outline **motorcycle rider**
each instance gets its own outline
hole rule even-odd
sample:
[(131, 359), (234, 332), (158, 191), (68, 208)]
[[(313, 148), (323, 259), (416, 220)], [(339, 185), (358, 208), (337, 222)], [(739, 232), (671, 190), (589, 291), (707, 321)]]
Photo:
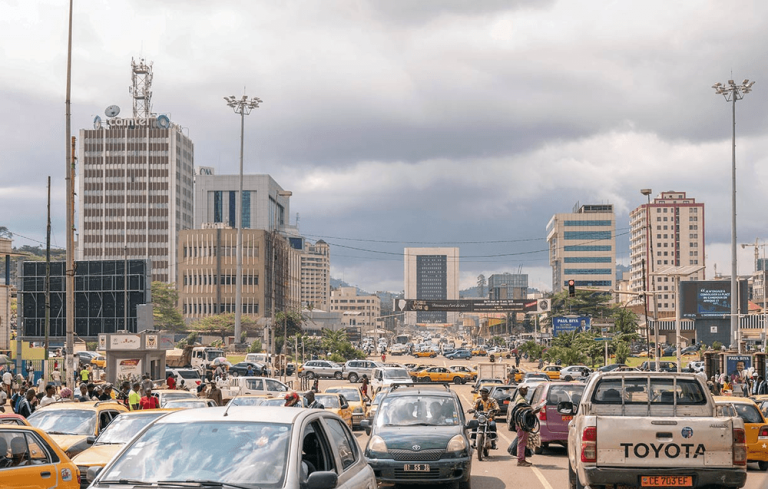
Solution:
[(497, 436), (495, 436), (497, 430), (495, 421), (493, 421), (494, 416), (500, 411), (499, 406), (496, 400), (489, 397), (489, 390), (484, 387), (479, 390), (481, 397), (477, 399), (474, 406), (474, 410), (485, 412), (489, 422), (489, 431), (494, 433), (492, 440), (492, 448), (496, 450), (496, 440)]

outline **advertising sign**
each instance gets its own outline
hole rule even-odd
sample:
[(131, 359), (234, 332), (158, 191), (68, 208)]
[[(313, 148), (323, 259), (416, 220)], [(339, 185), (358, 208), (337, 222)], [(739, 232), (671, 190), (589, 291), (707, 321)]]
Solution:
[(747, 371), (751, 366), (751, 356), (747, 355), (726, 355), (726, 370), (727, 374), (732, 381), (738, 378), (746, 379)]
[(582, 332), (591, 329), (591, 317), (552, 317), (553, 332), (553, 336), (557, 337), (559, 333), (571, 332), (576, 331)]
[(467, 300), (429, 300), (397, 299), (393, 303), (395, 310), (412, 312), (421, 311), (475, 312), (479, 313), (486, 312), (535, 312), (544, 306), (549, 307), (549, 304), (540, 304), (541, 301), (535, 300), (520, 299), (500, 300), (485, 300), (481, 299)]
[(127, 380), (140, 379), (142, 375), (141, 364), (142, 363), (141, 359), (124, 359), (117, 362), (117, 379), (125, 379)]
[(150, 349), (158, 349), (158, 335), (154, 334), (147, 334), (145, 337), (145, 344), (146, 342), (145, 348), (149, 350)]
[[(724, 318), (731, 314), (731, 290), (730, 281), (680, 281), (682, 306), (680, 315), (684, 318)], [(740, 311), (747, 311), (748, 286), (746, 281), (739, 281)]]
[(141, 339), (140, 335), (120, 335), (114, 334), (110, 336), (110, 350), (139, 350), (141, 347)]

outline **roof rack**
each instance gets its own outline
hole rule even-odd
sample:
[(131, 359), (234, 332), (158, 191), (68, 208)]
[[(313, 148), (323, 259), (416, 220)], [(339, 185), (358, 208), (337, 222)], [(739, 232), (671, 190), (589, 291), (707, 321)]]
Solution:
[(395, 383), (391, 384), (390, 391), (391, 392), (401, 387), (413, 387), (418, 388), (430, 386), (443, 386), (447, 391), (451, 391), (451, 384), (446, 382), (431, 382), (427, 383)]

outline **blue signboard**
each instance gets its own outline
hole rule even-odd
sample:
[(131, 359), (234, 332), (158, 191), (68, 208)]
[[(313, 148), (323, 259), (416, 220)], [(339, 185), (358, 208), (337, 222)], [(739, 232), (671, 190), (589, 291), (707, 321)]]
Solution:
[(747, 378), (747, 371), (751, 366), (751, 356), (747, 355), (726, 355), (726, 372), (729, 378), (733, 381), (740, 378), (742, 382)]
[(553, 336), (557, 336), (561, 332), (570, 332), (577, 331), (582, 332), (591, 329), (591, 317), (552, 317), (553, 332)]

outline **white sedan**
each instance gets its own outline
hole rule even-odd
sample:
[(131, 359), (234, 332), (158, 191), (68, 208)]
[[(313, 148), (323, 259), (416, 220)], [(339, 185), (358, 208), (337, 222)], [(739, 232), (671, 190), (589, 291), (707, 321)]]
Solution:
[(585, 366), (575, 365), (573, 366), (569, 366), (564, 368), (559, 371), (560, 375), (560, 380), (571, 381), (573, 380), (578, 381), (585, 381), (592, 372), (592, 370)]

